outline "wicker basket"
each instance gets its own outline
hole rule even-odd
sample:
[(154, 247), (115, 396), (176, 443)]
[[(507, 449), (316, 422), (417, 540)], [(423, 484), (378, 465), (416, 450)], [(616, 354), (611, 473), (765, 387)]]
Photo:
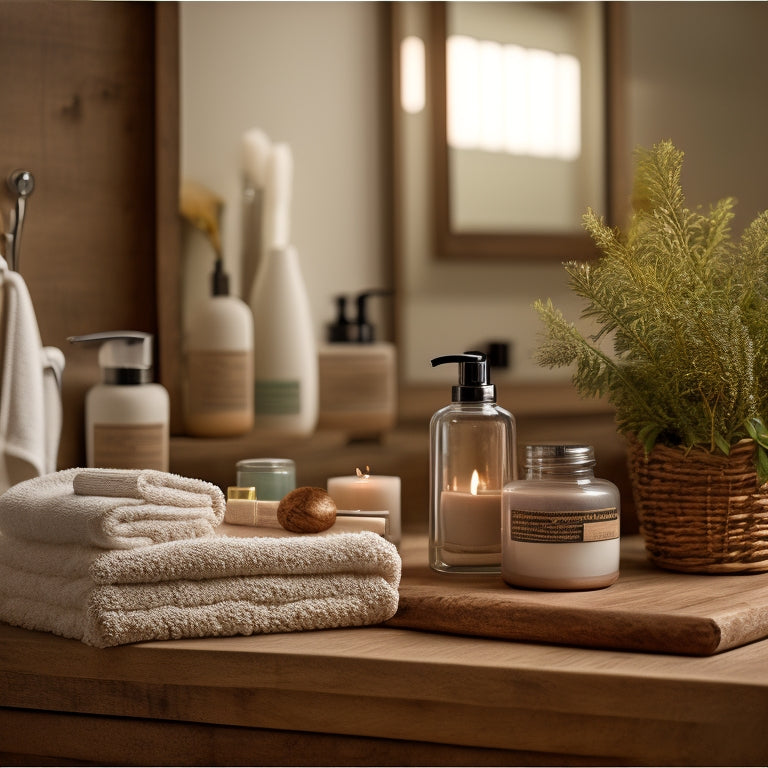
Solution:
[(768, 486), (758, 489), (754, 463), (756, 446), (752, 440), (744, 440), (734, 445), (728, 457), (698, 448), (689, 451), (679, 448), (657, 445), (648, 456), (637, 440), (631, 439), (629, 446), (629, 469), (640, 527), (650, 559), (660, 567), (683, 572), (726, 573), (768, 571)]

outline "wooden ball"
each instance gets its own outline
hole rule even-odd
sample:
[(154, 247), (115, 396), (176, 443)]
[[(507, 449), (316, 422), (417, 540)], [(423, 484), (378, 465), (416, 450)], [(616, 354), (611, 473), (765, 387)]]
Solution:
[(335, 503), (325, 490), (315, 487), (299, 487), (287, 494), (280, 502), (277, 509), (277, 519), (281, 526), (286, 530), (297, 533), (315, 533), (323, 531), (331, 527), (336, 519), (337, 508)]

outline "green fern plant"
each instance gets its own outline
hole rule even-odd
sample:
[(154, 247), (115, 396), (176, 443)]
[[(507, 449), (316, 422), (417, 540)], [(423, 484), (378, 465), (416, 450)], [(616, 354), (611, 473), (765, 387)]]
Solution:
[(582, 396), (606, 396), (616, 409), (618, 431), (636, 436), (648, 452), (657, 442), (689, 448), (695, 446), (728, 454), (732, 445), (748, 436), (758, 442), (758, 476), (768, 480), (768, 431), (764, 425), (768, 410), (768, 210), (756, 218), (735, 243), (731, 237), (734, 201), (727, 197), (705, 212), (688, 210), (680, 181), (684, 154), (667, 141), (636, 152), (633, 213), (626, 232), (608, 226), (591, 209), (584, 215), (584, 225), (602, 254), (594, 263), (569, 262), (565, 264), (571, 289), (586, 302), (581, 317), (592, 325), (593, 333), (582, 332), (547, 300), (534, 303), (545, 325), (543, 341), (537, 353), (537, 363), (547, 367), (573, 366), (575, 387)]

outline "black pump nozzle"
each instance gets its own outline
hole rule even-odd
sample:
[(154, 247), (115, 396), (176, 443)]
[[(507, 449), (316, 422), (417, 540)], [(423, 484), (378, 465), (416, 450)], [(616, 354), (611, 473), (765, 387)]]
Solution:
[(328, 342), (345, 342), (349, 341), (350, 323), (346, 316), (346, 310), (347, 296), (341, 295), (335, 298), (337, 310), (337, 315), (335, 321), (328, 325)]
[(391, 295), (392, 291), (384, 289), (373, 289), (360, 293), (357, 297), (356, 301), (357, 309), (357, 316), (356, 323), (358, 327), (359, 336), (358, 341), (366, 343), (370, 343), (375, 340), (374, 327), (367, 319), (367, 300), (373, 296), (384, 296)]
[(459, 384), (452, 388), (452, 402), (495, 402), (496, 396), (496, 386), (490, 383), (486, 354), (478, 352), (467, 352), (463, 354), (441, 356), (431, 360), (431, 365), (435, 367), (446, 363), (459, 363)]
[(392, 291), (384, 289), (372, 289), (358, 294), (355, 300), (357, 312), (356, 320), (349, 321), (346, 316), (346, 303), (347, 297), (343, 296), (336, 297), (337, 309), (337, 319), (328, 326), (328, 341), (333, 342), (360, 343), (373, 343), (375, 339), (375, 330), (373, 325), (367, 321), (367, 299), (373, 296), (380, 296), (391, 295)]
[(223, 261), (221, 258), (217, 258), (215, 262), (214, 271), (211, 276), (211, 286), (212, 296), (225, 296), (229, 295), (229, 277), (223, 268)]

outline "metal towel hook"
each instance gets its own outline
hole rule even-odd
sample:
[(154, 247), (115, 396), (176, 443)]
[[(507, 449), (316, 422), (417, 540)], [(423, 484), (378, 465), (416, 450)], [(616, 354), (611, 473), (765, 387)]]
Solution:
[(15, 197), (15, 209), (12, 215), (10, 232), (6, 234), (9, 254), (9, 265), (12, 270), (17, 271), (19, 266), (21, 237), (27, 200), (34, 190), (35, 184), (34, 176), (30, 171), (22, 170), (15, 170), (8, 176), (7, 181), (8, 188)]

